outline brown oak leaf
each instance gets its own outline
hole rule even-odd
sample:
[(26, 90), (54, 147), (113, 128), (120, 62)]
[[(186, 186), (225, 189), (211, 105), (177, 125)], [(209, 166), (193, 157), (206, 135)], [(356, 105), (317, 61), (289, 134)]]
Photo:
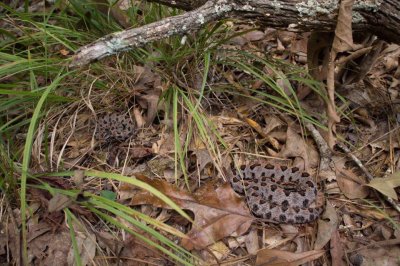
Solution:
[[(251, 215), (250, 211), (244, 201), (236, 194), (228, 183), (221, 184), (216, 181), (211, 181), (204, 184), (194, 193), (190, 193), (185, 189), (181, 189), (170, 183), (157, 179), (151, 179), (145, 176), (137, 176), (137, 178), (149, 184), (167, 196), (183, 209), (191, 210), (195, 216), (191, 231), (187, 234), (187, 238), (182, 240), (182, 245), (189, 250), (194, 249), (202, 249), (225, 237), (229, 236), (235, 233), (238, 235), (244, 234), (249, 228), (254, 218)], [(153, 195), (146, 191), (140, 191), (134, 194), (129, 204), (133, 205), (150, 204), (158, 207), (169, 208), (166, 204)], [(130, 188), (121, 187), (122, 191)]]

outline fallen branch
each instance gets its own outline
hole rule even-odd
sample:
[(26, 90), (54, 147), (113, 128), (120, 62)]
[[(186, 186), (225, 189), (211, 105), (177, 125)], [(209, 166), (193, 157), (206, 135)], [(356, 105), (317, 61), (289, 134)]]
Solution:
[[(82, 66), (110, 55), (143, 46), (148, 43), (175, 35), (183, 35), (191, 31), (196, 31), (207, 23), (228, 17), (233, 18), (247, 19), (265, 26), (299, 32), (310, 31), (331, 31), (335, 29), (338, 11), (337, 1), (316, 0), (312, 1), (300, 1), (278, 0), (274, 1), (264, 0), (250, 0), (246, 1), (236, 0), (211, 0), (207, 1), (181, 0), (170, 1), (162, 0), (153, 0), (153, 1), (188, 10), (193, 10), (188, 12), (137, 28), (114, 33), (106, 36), (93, 43), (79, 49), (72, 59), (71, 67)], [(356, 31), (366, 31), (371, 32), (383, 39), (392, 42), (400, 43), (400, 1), (396, 0), (369, 1), (363, 0), (354, 4), (353, 9), (352, 28)]]
[(136, 47), (140, 47), (150, 42), (169, 37), (173, 35), (181, 35), (191, 30), (195, 30), (207, 23), (222, 17), (228, 12), (231, 7), (222, 4), (227, 1), (221, 0), (208, 1), (208, 2), (196, 10), (172, 17), (137, 28), (114, 33), (101, 38), (93, 43), (80, 48), (74, 56), (70, 65), (72, 67), (82, 66), (94, 61), (119, 52), (129, 50)]

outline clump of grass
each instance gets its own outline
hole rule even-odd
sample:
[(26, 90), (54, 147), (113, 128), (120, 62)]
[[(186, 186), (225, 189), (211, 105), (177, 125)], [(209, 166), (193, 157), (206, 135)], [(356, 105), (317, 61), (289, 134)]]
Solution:
[[(8, 26), (2, 33), (4, 37), (1, 41), (0, 47), (0, 81), (0, 98), (2, 111), (0, 117), (0, 134), (5, 137), (1, 144), (1, 159), (3, 163), (1, 169), (3, 178), (0, 183), (0, 188), (12, 198), (19, 189), (23, 240), (23, 257), (27, 259), (27, 245), (26, 212), (28, 208), (27, 201), (27, 191), (29, 187), (33, 186), (30, 181), (32, 168), (37, 168), (32, 162), (32, 148), (40, 120), (45, 119), (49, 109), (56, 109), (79, 100), (81, 87), (78, 83), (86, 83), (87, 76), (85, 72), (69, 71), (64, 67), (69, 63), (62, 53), (72, 53), (79, 47), (105, 34), (121, 29), (113, 19), (101, 12), (90, 1), (69, 1), (69, 6), (63, 7), (59, 2), (46, 12), (32, 13), (13, 10), (4, 4), (0, 5), (5, 9), (7, 16), (1, 16), (2, 22)], [(91, 200), (80, 204), (108, 223), (112, 224), (118, 228), (123, 229), (162, 251), (181, 264), (190, 265), (195, 257), (156, 231), (152, 227), (175, 234), (179, 233), (172, 228), (123, 205), (92, 194), (85, 194)], [(152, 241), (144, 236), (137, 233), (116, 220), (115, 216), (121, 217), (133, 226), (137, 227), (155, 238), (157, 242)], [(35, 187), (54, 193), (62, 193), (73, 198), (76, 191), (53, 188), (46, 184)], [(71, 229), (79, 220), (67, 207), (65, 209), (67, 220)], [(127, 55), (139, 64), (146, 54), (143, 49)], [(150, 190), (164, 199), (180, 213), (187, 217), (185, 213), (172, 202), (147, 185)], [(71, 237), (75, 253), (76, 263), (80, 264), (79, 254), (74, 234), (71, 230)], [(101, 80), (92, 74), (92, 83), (101, 89), (107, 87)], [(120, 182), (137, 183), (135, 179), (119, 176), (115, 179)], [(101, 62), (92, 67), (94, 73), (101, 74)], [(158, 8), (152, 4), (149, 8), (149, 12), (154, 17)], [(105, 173), (87, 173), (104, 177)], [(139, 17), (130, 12), (133, 21)], [(16, 172), (20, 177), (19, 182), (15, 182)], [(19, 30), (15, 35), (13, 31), (17, 24)], [(20, 133), (24, 138), (18, 139), (14, 137)], [(44, 141), (48, 140), (48, 135), (44, 135)]]
[[(90, 90), (106, 92), (110, 95), (119, 93), (110, 89), (121, 73), (128, 75), (132, 64), (152, 66), (169, 84), (160, 99), (160, 104), (165, 104), (165, 117), (172, 117), (175, 147), (175, 168), (182, 170), (188, 186), (187, 160), (190, 144), (197, 135), (214, 159), (216, 168), (222, 172), (223, 159), (221, 155), (228, 146), (212, 122), (203, 105), (203, 100), (216, 91), (217, 86), (210, 81), (211, 72), (230, 67), (250, 74), (252, 78), (261, 80), (273, 90), (273, 94), (260, 90), (253, 90), (249, 96), (231, 89), (225, 89), (224, 93), (242, 95), (291, 114), (301, 120), (319, 123), (302, 109), (290, 81), (303, 82), (318, 93), (322, 93), (318, 85), (302, 73), (294, 71), (288, 76), (276, 70), (277, 76), (285, 80), (291, 92), (291, 96), (287, 95), (277, 82), (262, 71), (263, 66), (275, 70), (278, 64), (246, 52), (230, 51), (230, 56), (220, 59), (224, 42), (241, 33), (231, 33), (223, 21), (209, 27), (192, 36), (188, 36), (185, 43), (181, 37), (175, 37), (120, 55), (118, 59), (112, 58), (92, 65), (86, 71), (71, 71), (67, 69), (68, 59), (65, 55), (72, 54), (77, 48), (106, 34), (122, 29), (119, 23), (107, 12), (103, 12), (93, 2), (72, 0), (66, 7), (61, 0), (44, 12), (17, 11), (0, 2), (5, 11), (0, 19), (7, 27), (0, 32), (3, 37), (0, 41), (0, 133), (5, 138), (0, 141), (1, 174), (0, 189), (13, 198), (18, 190), (22, 216), (23, 254), (27, 257), (26, 227), (27, 189), (33, 187), (49, 191), (53, 196), (58, 192), (74, 199), (79, 191), (56, 188), (40, 181), (40, 175), (35, 176), (41, 185), (30, 183), (32, 170), (42, 170), (47, 167), (35, 165), (32, 159), (32, 148), (35, 141), (44, 142), (42, 151), (47, 161), (51, 160), (48, 127), (52, 126), (42, 122), (45, 133), (42, 139), (38, 138), (38, 124), (42, 121), (50, 121), (47, 117), (50, 112), (54, 115), (59, 109), (64, 111), (82, 100), (83, 88), (90, 83)], [(194, 256), (158, 232), (161, 231), (183, 238), (181, 233), (172, 228), (123, 205), (101, 196), (85, 192), (86, 201), (77, 203), (89, 210), (105, 223), (126, 231), (165, 253), (175, 261), (187, 265), (197, 260)], [(179, 11), (154, 4), (134, 6), (125, 12), (133, 26), (137, 26), (155, 21), (168, 16), (176, 15)], [(171, 201), (157, 191), (136, 180), (118, 174), (92, 171), (85, 174), (141, 186), (161, 198), (185, 218), (185, 213)], [(78, 217), (67, 206), (65, 210), (77, 263), (81, 264), (73, 227), (80, 224)], [(119, 217), (158, 240), (150, 240), (118, 221), (115, 217)], [(46, 174), (54, 176), (70, 176), (72, 172), (52, 172)], [(116, 65), (115, 71), (105, 71), (105, 65), (110, 62)], [(183, 142), (181, 138), (183, 126), (188, 127)], [(199, 86), (194, 85), (199, 76), (201, 81)], [(107, 11), (114, 6), (110, 4), (105, 6)], [(19, 182), (15, 181), (15, 175), (19, 175)], [(46, 172), (53, 170), (50, 164)]]

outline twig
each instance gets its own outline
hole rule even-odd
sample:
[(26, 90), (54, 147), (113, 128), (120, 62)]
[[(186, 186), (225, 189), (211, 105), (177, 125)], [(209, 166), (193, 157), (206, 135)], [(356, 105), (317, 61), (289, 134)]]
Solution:
[(330, 169), (331, 164), (332, 152), (328, 145), (314, 125), (306, 121), (305, 126), (308, 129), (317, 145), (319, 150), (321, 159), (320, 168), (322, 170), (326, 170)]

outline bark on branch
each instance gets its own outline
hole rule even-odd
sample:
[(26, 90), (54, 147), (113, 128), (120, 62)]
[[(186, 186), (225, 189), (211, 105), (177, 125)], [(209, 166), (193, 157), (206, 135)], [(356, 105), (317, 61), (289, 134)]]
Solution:
[[(150, 0), (191, 11), (137, 28), (114, 33), (106, 36), (93, 43), (79, 49), (72, 59), (71, 67), (82, 66), (110, 55), (142, 46), (150, 42), (162, 39), (174, 35), (183, 35), (191, 31), (196, 31), (206, 23), (228, 17), (233, 18), (247, 19), (265, 26), (299, 32), (310, 31), (334, 31), (336, 24), (339, 4), (337, 0), (316, 0), (312, 1), (302, 0), (245, 0), (177, 0), (173, 1), (161, 0)], [(400, 43), (400, 0), (358, 0), (353, 7), (353, 31), (367, 31), (375, 34), (386, 41)]]

